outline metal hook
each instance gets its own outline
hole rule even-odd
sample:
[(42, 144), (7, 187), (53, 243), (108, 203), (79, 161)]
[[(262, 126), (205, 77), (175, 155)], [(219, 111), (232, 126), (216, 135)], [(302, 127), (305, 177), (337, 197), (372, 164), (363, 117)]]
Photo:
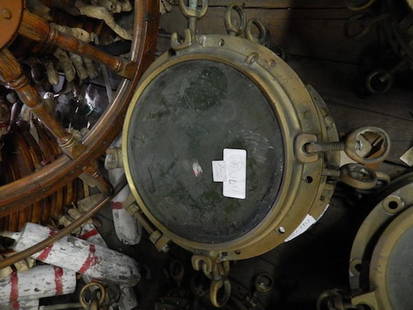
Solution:
[[(203, 273), (211, 280), (210, 293), (210, 299), (212, 304), (216, 307), (222, 307), (229, 300), (231, 293), (231, 284), (227, 277), (229, 273), (230, 269), (230, 265), (229, 261), (219, 261), (215, 258), (212, 258), (208, 256), (194, 255), (192, 258), (192, 265), (195, 270), (199, 271), (202, 269)], [(224, 294), (219, 297), (218, 294), (221, 289), (224, 289)]]
[[(225, 15), (225, 26), (227, 31), (230, 35), (237, 36), (243, 36), (249, 40), (257, 43), (265, 45), (266, 41), (268, 37), (268, 31), (264, 24), (257, 19), (253, 18), (247, 21), (247, 16), (244, 10), (244, 6), (234, 4), (230, 4), (227, 8)], [(234, 23), (232, 18), (235, 11), (238, 15), (240, 20), (238, 25)], [(258, 36), (255, 36), (253, 32), (255, 26), (259, 32)]]
[(212, 260), (208, 257), (201, 256), (197, 255), (194, 255), (192, 258), (192, 263), (193, 269), (197, 271), (201, 271), (202, 270), (205, 275), (210, 278), (213, 270), (213, 265)]
[[(81, 305), (84, 309), (97, 309), (97, 307), (103, 305), (103, 304), (107, 298), (107, 291), (105, 287), (100, 283), (96, 282), (91, 282), (85, 285), (84, 285), (80, 292), (80, 296), (79, 300)], [(93, 293), (93, 297), (91, 299), (87, 298), (87, 292)]]
[[(216, 280), (212, 281), (210, 289), (210, 298), (212, 305), (218, 308), (222, 307), (227, 303), (230, 298), (231, 294), (231, 284), (229, 280), (225, 279), (226, 280), (220, 279), (222, 280)], [(224, 291), (223, 295), (219, 295), (222, 297), (218, 297), (219, 292), (222, 288)]]
[[(260, 44), (265, 44), (267, 39), (267, 34), (268, 32), (266, 28), (262, 22), (255, 18), (248, 20), (248, 22), (246, 28), (246, 38), (250, 40), (251, 41), (256, 42)], [(253, 27), (255, 26), (259, 30), (259, 34), (258, 36), (254, 36), (253, 31)]]
[(184, 41), (182, 42), (179, 41), (178, 34), (176, 32), (171, 35), (171, 45), (172, 49), (176, 50), (181, 50), (187, 48), (191, 46), (193, 42), (193, 34), (191, 30), (192, 29), (185, 29), (184, 36)]

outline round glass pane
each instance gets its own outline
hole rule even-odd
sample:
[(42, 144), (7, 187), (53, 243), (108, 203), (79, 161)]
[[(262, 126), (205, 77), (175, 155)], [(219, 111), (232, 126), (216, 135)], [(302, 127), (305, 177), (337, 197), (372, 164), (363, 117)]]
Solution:
[[(193, 241), (205, 243), (219, 243), (233, 240), (244, 235), (258, 225), (270, 211), (276, 199), (282, 181), (284, 162), (284, 148), (280, 126), (273, 108), (258, 86), (249, 78), (231, 66), (222, 63), (205, 60), (193, 60), (176, 64), (160, 74), (146, 87), (134, 109), (131, 117), (128, 134), (128, 161), (133, 181), (146, 206), (154, 217), (168, 229), (183, 238)], [(227, 198), (223, 196), (223, 183), (213, 181), (212, 168), (212, 161), (223, 160), (223, 152), (225, 148), (247, 150), (246, 171), (246, 199)]]

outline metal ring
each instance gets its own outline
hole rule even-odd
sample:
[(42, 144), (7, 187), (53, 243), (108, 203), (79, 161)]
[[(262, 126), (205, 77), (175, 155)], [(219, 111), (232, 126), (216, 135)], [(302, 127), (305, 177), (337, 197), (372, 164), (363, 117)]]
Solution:
[[(210, 298), (212, 305), (218, 308), (222, 307), (227, 303), (230, 298), (231, 294), (231, 285), (230, 281), (227, 279), (225, 280), (216, 280), (212, 281), (210, 289)], [(224, 294), (221, 299), (218, 296), (219, 291), (223, 288), (224, 290)]]
[[(378, 70), (369, 74), (366, 79), (366, 86), (367, 90), (373, 94), (377, 94), (378, 93), (380, 94), (385, 93), (390, 90), (393, 85), (394, 81), (394, 79), (393, 75), (383, 70)], [(379, 88), (373, 83), (377, 81), (383, 85), (383, 87)]]
[[(391, 145), (390, 138), (387, 132), (380, 128), (376, 127), (363, 127), (354, 131), (346, 138), (345, 147), (345, 153), (353, 160), (361, 164), (367, 165), (372, 164), (382, 163), (389, 154)], [(362, 146), (362, 142), (359, 137), (368, 133), (372, 133), (376, 134), (381, 137), (382, 141), (382, 145), (379, 150), (377, 150), (375, 154), (362, 156), (357, 153), (358, 149)]]
[(376, 173), (372, 170), (365, 167), (359, 164), (348, 164), (341, 167), (340, 170), (341, 175), (340, 176), (340, 181), (345, 184), (357, 189), (363, 190), (367, 190), (371, 189), (375, 187), (377, 183), (377, 178)]
[(342, 290), (336, 289), (332, 289), (334, 290), (329, 290), (322, 293), (317, 300), (317, 304), (316, 306), (317, 310), (332, 309), (342, 310), (349, 309), (347, 306), (348, 304), (345, 300), (345, 294)]
[(260, 273), (255, 277), (254, 282), (255, 290), (263, 294), (267, 294), (272, 291), (273, 287), (274, 281), (270, 274), (266, 273)]
[[(246, 28), (246, 38), (252, 41), (260, 44), (264, 44), (267, 38), (267, 32), (268, 32), (266, 28), (262, 22), (255, 18), (248, 20), (248, 22)], [(259, 33), (258, 37), (255, 37), (252, 32), (253, 26), (255, 25), (259, 31)]]
[[(233, 5), (229, 5), (226, 11), (225, 16), (225, 26), (228, 33), (231, 34), (238, 36), (243, 34), (247, 24), (246, 19), (246, 15), (243, 9), (243, 7), (238, 5), (232, 4)], [(232, 14), (234, 11), (237, 13), (240, 19), (240, 22), (238, 26), (233, 23), (232, 20)]]
[(88, 301), (87, 302), (85, 294), (88, 289), (89, 291), (92, 287), (96, 287), (101, 293), (99, 297), (98, 304), (101, 305), (104, 303), (106, 296), (106, 289), (101, 283), (97, 282), (90, 282), (83, 286), (80, 292), (79, 299), (79, 301), (81, 305), (84, 309), (88, 309), (91, 304), (92, 306), (92, 300)]

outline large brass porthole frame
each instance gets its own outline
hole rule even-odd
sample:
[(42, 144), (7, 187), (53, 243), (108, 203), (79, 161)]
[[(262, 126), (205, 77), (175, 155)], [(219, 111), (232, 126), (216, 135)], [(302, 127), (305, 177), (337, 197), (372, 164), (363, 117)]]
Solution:
[(364, 221), (360, 227), (354, 240), (351, 252), (349, 265), (350, 283), (351, 290), (355, 293), (352, 299), (353, 306), (366, 305), (373, 310), (391, 310), (393, 307), (389, 295), (387, 284), (389, 283), (387, 271), (388, 269), (390, 256), (395, 246), (403, 234), (412, 226), (413, 216), (413, 211), (412, 207), (413, 199), (413, 174), (409, 173), (394, 181), (381, 193), (379, 202)]
[[(217, 257), (222, 261), (245, 259), (265, 253), (285, 241), (310, 214), (316, 220), (323, 214), (333, 193), (334, 185), (327, 182), (326, 170), (330, 167), (338, 167), (339, 162), (338, 153), (330, 153), (320, 154), (316, 160), (311, 162), (300, 161), (297, 157), (295, 143), (297, 137), (303, 134), (313, 135), (320, 142), (338, 141), (337, 130), (326, 109), (318, 96), (312, 95), (296, 74), (283, 60), (268, 49), (251, 41), (234, 36), (216, 35), (202, 35), (194, 37), (192, 45), (184, 49), (169, 52), (160, 57), (147, 71), (134, 95), (127, 113), (123, 131), (122, 143), (124, 167), (131, 191), (144, 215), (164, 236), (180, 246), (198, 255)], [(173, 233), (153, 216), (140, 195), (133, 181), (128, 160), (128, 149), (127, 144), (132, 113), (146, 87), (162, 72), (175, 65), (182, 62), (201, 59), (219, 62), (229, 65), (246, 75), (259, 87), (271, 103), (282, 129), (286, 162), (283, 179), (277, 199), (268, 215), (259, 225), (240, 238), (229, 242), (214, 244), (200, 243), (185, 239)]]

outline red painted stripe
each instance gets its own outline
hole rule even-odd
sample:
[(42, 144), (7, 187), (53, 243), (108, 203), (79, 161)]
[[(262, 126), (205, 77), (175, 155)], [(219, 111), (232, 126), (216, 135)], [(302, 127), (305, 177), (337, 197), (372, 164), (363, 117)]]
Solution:
[(14, 310), (18, 310), (20, 307), (19, 303), (18, 302), (19, 293), (18, 290), (18, 276), (17, 272), (13, 272), (10, 276), (10, 286), (11, 284), (10, 293), (10, 303), (12, 307)]
[(56, 267), (54, 265), (55, 281), (55, 287), (56, 295), (63, 295), (63, 284), (62, 279), (63, 273), (64, 273), (62, 268)]
[(98, 261), (98, 259), (95, 255), (96, 248), (94, 244), (90, 244), (89, 247), (89, 254), (87, 258), (84, 262), (82, 266), (79, 270), (78, 272), (80, 273), (84, 273), (90, 268), (95, 265)]
[(18, 310), (20, 309), (20, 305), (18, 301), (14, 301), (10, 303), (13, 310)]
[(84, 233), (85, 234), (80, 235), (79, 238), (82, 239), (86, 240), (93, 236), (97, 235), (98, 233), (99, 232), (95, 229), (93, 229), (89, 231)]
[(45, 261), (49, 255), (52, 249), (53, 245), (53, 243), (51, 246), (47, 247), (40, 253), (36, 259), (41, 261)]
[[(54, 244), (50, 245), (52, 246), (47, 247), (38, 255), (36, 259), (41, 261), (45, 261), (48, 257), (52, 249)], [(58, 232), (51, 230), (50, 229), (49, 236), (52, 236), (56, 234)]]
[(120, 202), (113, 202), (112, 200), (111, 204), (111, 208), (114, 209), (123, 209), (123, 204)]

